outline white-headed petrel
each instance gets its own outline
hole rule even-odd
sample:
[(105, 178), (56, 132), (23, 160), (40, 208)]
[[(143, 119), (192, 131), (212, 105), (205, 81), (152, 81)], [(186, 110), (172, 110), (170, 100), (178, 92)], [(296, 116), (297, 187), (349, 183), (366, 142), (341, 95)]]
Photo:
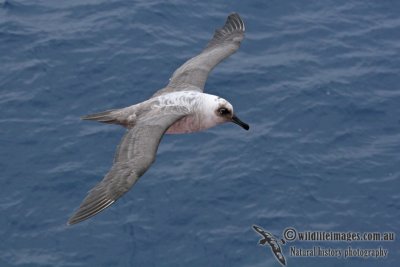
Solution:
[(216, 31), (213, 37), (201, 53), (187, 61), (173, 73), (166, 87), (156, 92), (150, 99), (135, 105), (120, 109), (110, 110), (82, 117), (82, 119), (122, 125), (127, 131), (117, 149), (112, 167), (101, 182), (91, 189), (75, 214), (69, 219), (68, 224), (76, 224), (97, 214), (108, 207), (129, 190), (146, 171), (154, 161), (158, 146), (164, 133), (189, 133), (203, 130), (227, 122), (233, 122), (248, 130), (250, 126), (238, 119), (234, 112), (231, 104), (226, 100), (214, 95), (203, 93), (205, 83), (209, 73), (217, 64), (237, 51), (244, 36), (245, 26), (238, 13), (234, 13), (229, 15), (224, 26)]

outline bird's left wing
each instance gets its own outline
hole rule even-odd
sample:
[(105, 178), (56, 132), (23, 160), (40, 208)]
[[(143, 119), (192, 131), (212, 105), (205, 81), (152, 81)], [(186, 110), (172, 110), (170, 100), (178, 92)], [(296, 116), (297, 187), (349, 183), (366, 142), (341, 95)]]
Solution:
[(165, 131), (175, 122), (186, 115), (183, 109), (170, 108), (162, 110), (152, 111), (143, 118), (132, 128), (128, 129), (116, 151), (114, 162), (111, 169), (101, 182), (96, 185), (88, 194), (81, 204), (77, 212), (69, 219), (68, 224), (74, 224), (90, 218), (105, 209), (112, 204), (132, 187), (135, 183), (147, 170), (154, 161), (158, 146)]
[(238, 13), (233, 13), (228, 16), (224, 26), (220, 29), (217, 29), (213, 37), (209, 42), (205, 49), (198, 55), (192, 58), (186, 62), (174, 72), (167, 87), (164, 88), (156, 92), (152, 97), (176, 91), (191, 90), (202, 92), (209, 73), (217, 64), (237, 51), (244, 37), (245, 25)]

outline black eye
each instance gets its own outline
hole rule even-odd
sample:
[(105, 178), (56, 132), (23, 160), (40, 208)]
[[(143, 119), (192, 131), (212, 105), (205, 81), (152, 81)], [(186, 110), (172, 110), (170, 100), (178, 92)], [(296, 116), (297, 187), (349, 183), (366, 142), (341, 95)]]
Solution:
[(218, 111), (219, 111), (220, 115), (225, 115), (230, 113), (228, 109), (224, 108), (220, 108)]

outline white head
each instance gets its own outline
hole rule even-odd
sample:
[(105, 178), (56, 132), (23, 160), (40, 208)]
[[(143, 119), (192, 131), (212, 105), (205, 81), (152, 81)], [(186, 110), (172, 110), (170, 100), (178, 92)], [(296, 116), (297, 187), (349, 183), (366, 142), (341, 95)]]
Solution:
[(213, 126), (219, 124), (227, 122), (232, 122), (239, 125), (246, 130), (249, 130), (249, 125), (241, 121), (235, 114), (233, 110), (233, 106), (226, 100), (217, 96), (207, 94), (203, 94), (205, 98), (203, 110), (206, 114), (205, 114), (209, 123)]

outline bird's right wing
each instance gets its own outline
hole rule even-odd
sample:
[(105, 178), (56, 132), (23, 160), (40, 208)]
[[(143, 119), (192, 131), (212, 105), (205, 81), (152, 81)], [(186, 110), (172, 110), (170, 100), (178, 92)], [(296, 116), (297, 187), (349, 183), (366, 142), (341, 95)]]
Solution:
[(238, 13), (231, 13), (228, 17), (223, 27), (216, 30), (213, 37), (209, 42), (205, 49), (198, 55), (187, 61), (173, 73), (169, 83), (166, 87), (156, 92), (153, 97), (176, 91), (191, 90), (203, 92), (208, 75), (215, 66), (238, 50), (241, 42), (244, 37), (245, 25)]
[(101, 182), (96, 185), (88, 194), (81, 204), (77, 212), (69, 219), (68, 224), (74, 224), (90, 218), (108, 207), (131, 188), (135, 183), (147, 170), (154, 161), (158, 146), (165, 131), (175, 122), (186, 115), (183, 109), (170, 108), (169, 110), (165, 109), (161, 112), (157, 111), (151, 111), (132, 128), (127, 131), (117, 149), (113, 165), (111, 169)]

